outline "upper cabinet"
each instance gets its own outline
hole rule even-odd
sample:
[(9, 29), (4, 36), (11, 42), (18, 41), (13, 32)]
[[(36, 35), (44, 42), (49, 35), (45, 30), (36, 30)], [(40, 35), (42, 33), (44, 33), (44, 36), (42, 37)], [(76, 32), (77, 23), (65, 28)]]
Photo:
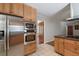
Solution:
[(32, 8), (31, 6), (25, 5), (24, 6), (24, 17), (25, 21), (30, 21), (35, 22), (36, 18), (36, 9)]
[(9, 14), (10, 14), (10, 3), (3, 3), (3, 12)]
[(30, 20), (30, 15), (31, 11), (30, 13), (31, 7), (27, 6), (29, 5), (24, 5), (24, 17), (25, 21), (30, 21), (31, 19)]
[(35, 8), (32, 8), (32, 21), (35, 22), (36, 20), (37, 12)]
[(11, 11), (10, 11), (12, 15), (15, 15), (23, 17), (23, 4), (21, 3), (12, 3), (11, 6)]
[(3, 11), (3, 3), (0, 3), (0, 13), (4, 12)]
[(36, 9), (31, 7), (31, 6), (21, 3), (0, 3), (0, 13), (5, 14), (13, 15), (23, 17), (25, 21), (29, 21), (34, 22), (36, 21), (36, 17), (37, 13)]
[(10, 3), (0, 3), (0, 13), (4, 13), (9, 14), (10, 12)]

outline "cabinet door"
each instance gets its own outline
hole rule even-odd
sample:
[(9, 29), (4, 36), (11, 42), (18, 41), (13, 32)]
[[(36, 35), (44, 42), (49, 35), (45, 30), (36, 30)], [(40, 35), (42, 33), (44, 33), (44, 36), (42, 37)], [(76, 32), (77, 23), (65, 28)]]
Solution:
[(76, 46), (76, 42), (72, 40), (65, 40), (64, 43), (64, 48), (71, 51), (75, 51)]
[(76, 54), (77, 52), (79, 56), (79, 41), (76, 41)]
[(24, 55), (28, 55), (34, 52), (35, 50), (36, 52), (36, 43), (34, 42), (35, 43), (31, 43), (24, 46)]
[(24, 6), (23, 8), (24, 4), (22, 3), (18, 3), (18, 15), (22, 17), (23, 17), (23, 15), (24, 9), (23, 11)]
[(29, 21), (32, 21), (32, 7), (30, 6), (28, 6), (28, 17)]
[(63, 46), (64, 42), (64, 39), (60, 38), (59, 41), (59, 45), (58, 43), (59, 49), (59, 53), (62, 54), (64, 53), (64, 44)]
[(10, 14), (10, 3), (3, 3), (3, 9), (4, 13), (9, 14)]
[(64, 49), (66, 50), (64, 50), (64, 55), (67, 56), (79, 56), (78, 54), (69, 50)]
[(3, 11), (3, 3), (0, 3), (0, 13), (4, 12)]
[(32, 8), (32, 21), (35, 22), (36, 20), (37, 12), (35, 8)]
[(54, 43), (55, 51), (58, 52), (59, 52), (59, 48), (58, 47), (59, 43), (59, 39), (57, 38), (56, 37)]
[(28, 16), (29, 12), (28, 11), (28, 5), (24, 5), (24, 19), (25, 21), (29, 21)]
[(14, 15), (23, 17), (23, 4), (19, 3), (12, 3), (11, 6), (11, 14)]
[(18, 15), (18, 3), (12, 3), (11, 6), (11, 11), (10, 11), (12, 15)]

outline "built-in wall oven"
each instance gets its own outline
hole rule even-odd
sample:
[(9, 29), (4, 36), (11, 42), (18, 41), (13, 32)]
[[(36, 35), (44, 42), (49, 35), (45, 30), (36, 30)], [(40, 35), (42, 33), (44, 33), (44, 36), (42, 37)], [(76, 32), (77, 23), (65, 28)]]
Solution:
[(35, 42), (36, 38), (36, 27), (35, 23), (27, 22), (29, 23), (25, 23), (25, 28), (24, 33), (25, 31), (24, 38), (24, 43), (25, 45), (30, 43)]

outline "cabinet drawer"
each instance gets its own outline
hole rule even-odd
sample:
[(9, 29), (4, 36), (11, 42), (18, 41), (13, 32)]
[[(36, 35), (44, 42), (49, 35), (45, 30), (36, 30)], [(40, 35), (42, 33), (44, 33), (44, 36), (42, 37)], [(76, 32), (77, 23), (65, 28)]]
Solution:
[(64, 51), (64, 55), (67, 56), (79, 56), (77, 53), (70, 51), (65, 49)]

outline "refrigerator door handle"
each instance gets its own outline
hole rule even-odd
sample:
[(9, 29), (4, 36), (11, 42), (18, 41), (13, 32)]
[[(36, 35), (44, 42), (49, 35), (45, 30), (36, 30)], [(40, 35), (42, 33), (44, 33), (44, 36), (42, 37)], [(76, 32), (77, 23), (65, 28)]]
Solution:
[(7, 25), (6, 28), (7, 26), (6, 32), (7, 30), (7, 49), (8, 51), (10, 47), (9, 46), (9, 19), (7, 19)]

